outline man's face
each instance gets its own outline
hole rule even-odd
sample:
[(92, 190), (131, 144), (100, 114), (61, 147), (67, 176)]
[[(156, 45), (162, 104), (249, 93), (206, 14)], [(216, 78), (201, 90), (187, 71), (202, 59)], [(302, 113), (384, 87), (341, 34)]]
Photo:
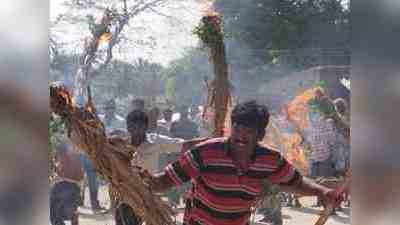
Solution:
[(139, 110), (144, 111), (145, 107), (144, 108), (144, 103), (141, 101), (135, 100), (137, 101), (132, 101), (131, 105), (130, 109), (131, 107), (131, 110)]
[(180, 119), (188, 119), (188, 111), (182, 110), (180, 113)]
[(233, 150), (235, 151), (240, 155), (244, 155), (248, 156), (252, 154), (257, 144), (257, 132), (256, 128), (252, 128), (248, 127), (235, 123), (232, 124), (231, 137), (230, 137)]
[(171, 121), (172, 119), (172, 111), (164, 111), (163, 114), (165, 120), (167, 121)]
[(132, 123), (127, 129), (131, 136), (131, 143), (137, 146), (144, 142), (145, 140), (146, 134), (148, 127), (143, 123)]

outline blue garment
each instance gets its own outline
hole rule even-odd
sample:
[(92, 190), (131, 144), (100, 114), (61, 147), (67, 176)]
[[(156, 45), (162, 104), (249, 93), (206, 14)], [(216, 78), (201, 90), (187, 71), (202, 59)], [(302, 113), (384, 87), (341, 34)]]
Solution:
[(98, 188), (99, 186), (98, 181), (96, 176), (96, 172), (90, 160), (87, 155), (83, 154), (81, 154), (81, 159), (88, 181), (89, 190), (90, 194), (90, 200), (92, 208), (93, 209), (99, 208), (98, 193)]

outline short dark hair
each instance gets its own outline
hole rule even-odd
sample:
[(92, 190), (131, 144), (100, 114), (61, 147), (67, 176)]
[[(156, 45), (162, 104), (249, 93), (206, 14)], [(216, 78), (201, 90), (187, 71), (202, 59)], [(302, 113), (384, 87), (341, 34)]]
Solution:
[(143, 109), (144, 111), (145, 106), (145, 102), (144, 100), (140, 98), (135, 98), (137, 99), (133, 99), (131, 102), (131, 106), (137, 107), (137, 109)]
[(270, 115), (266, 106), (258, 103), (254, 100), (250, 100), (239, 104), (235, 106), (233, 110), (231, 115), (231, 119), (232, 123), (236, 123), (247, 127), (256, 128), (258, 134), (258, 138), (263, 138), (265, 134), (265, 129), (269, 122)]
[(173, 113), (173, 110), (169, 108), (167, 108), (162, 112), (165, 113)]
[(136, 124), (138, 123), (143, 124), (148, 127), (149, 123), (149, 119), (147, 114), (144, 111), (140, 110), (133, 110), (128, 114), (126, 118), (126, 124), (128, 129), (132, 124)]

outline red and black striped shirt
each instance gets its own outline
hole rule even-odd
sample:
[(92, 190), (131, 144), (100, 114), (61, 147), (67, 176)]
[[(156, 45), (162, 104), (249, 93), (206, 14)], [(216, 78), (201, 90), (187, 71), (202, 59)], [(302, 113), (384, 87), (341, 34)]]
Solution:
[(210, 225), (243, 225), (248, 224), (251, 212), (250, 209), (257, 199), (262, 194), (263, 180), (266, 179), (275, 184), (281, 184), (290, 185), (296, 183), (301, 177), (299, 172), (276, 152), (260, 146), (257, 146), (248, 170), (245, 174), (240, 174), (233, 161), (229, 146), (228, 139), (224, 138), (214, 138), (199, 144), (190, 150), (186, 152), (175, 162), (167, 166), (166, 173), (175, 184), (179, 186), (183, 183), (190, 181), (193, 183), (193, 188), (186, 206), (184, 218), (184, 225), (191, 225), (199, 224)]

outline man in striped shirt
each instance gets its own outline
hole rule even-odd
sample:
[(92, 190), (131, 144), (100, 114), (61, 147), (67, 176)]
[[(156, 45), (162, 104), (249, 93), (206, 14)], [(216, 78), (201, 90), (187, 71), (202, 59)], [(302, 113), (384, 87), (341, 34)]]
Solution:
[(211, 225), (244, 225), (249, 224), (251, 209), (262, 195), (263, 182), (267, 180), (273, 184), (277, 184), (285, 191), (300, 193), (304, 195), (315, 195), (323, 197), (326, 203), (337, 204), (338, 200), (333, 190), (319, 185), (308, 179), (301, 176), (299, 172), (276, 152), (258, 145), (258, 141), (261, 141), (265, 134), (265, 128), (269, 121), (269, 114), (267, 108), (253, 101), (238, 104), (234, 109), (231, 116), (232, 130), (229, 138), (214, 138), (198, 144), (186, 152), (175, 162), (167, 166), (165, 171), (152, 177), (153, 181), (152, 189), (156, 192), (162, 192), (173, 186), (178, 186), (190, 181), (193, 185), (189, 198), (186, 203), (184, 225), (196, 225), (200, 224)]

